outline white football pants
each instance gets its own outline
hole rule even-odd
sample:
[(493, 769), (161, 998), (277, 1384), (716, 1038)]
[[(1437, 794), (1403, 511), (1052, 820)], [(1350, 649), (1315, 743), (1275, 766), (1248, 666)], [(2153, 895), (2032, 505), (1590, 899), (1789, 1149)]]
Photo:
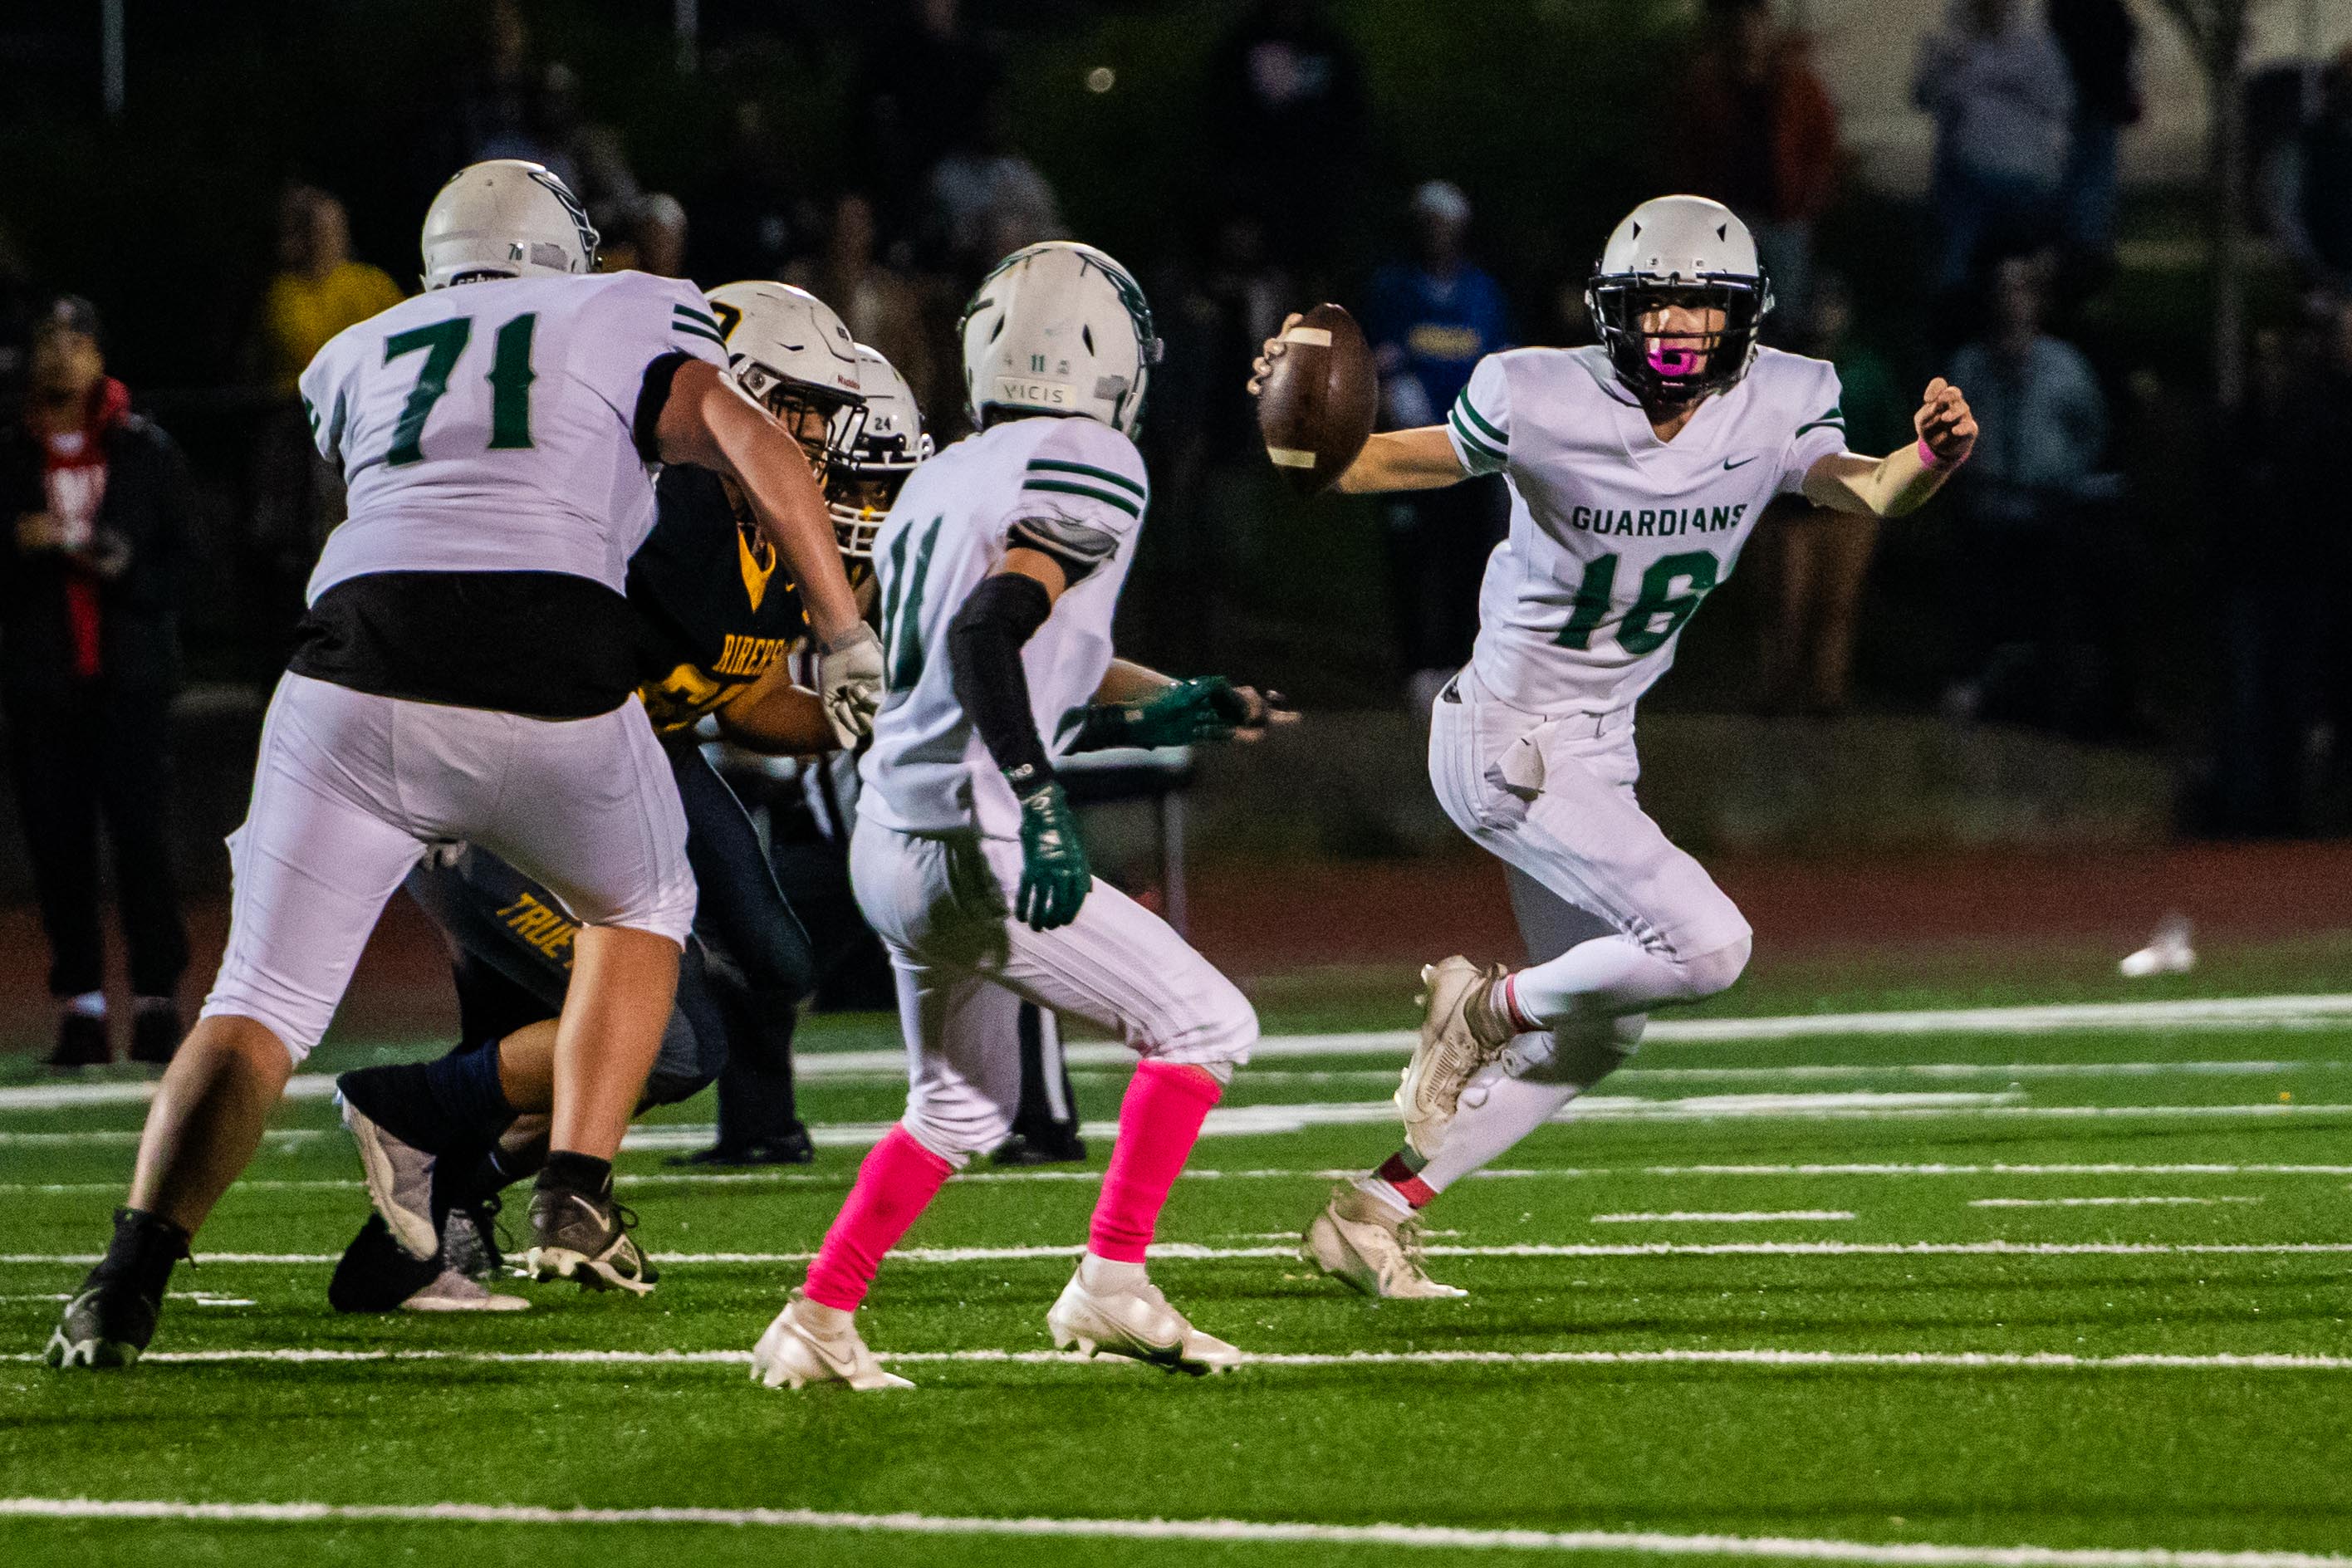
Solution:
[(494, 852), (557, 894), (583, 922), (644, 930), (684, 944), (696, 906), (696, 888), (685, 854), (686, 822), (667, 762), (635, 697), (603, 716), (560, 721), (370, 695), (289, 672), (280, 679), (265, 722), (247, 818), (228, 839), (234, 879), (231, 930), (219, 973), (201, 1014), (247, 1016), (269, 1027), (299, 1062), (323, 1036), (383, 906), (429, 844), (465, 840)]
[(1036, 931), (1010, 913), (1023, 863), (1017, 843), (970, 835), (917, 837), (860, 820), (851, 840), (851, 870), (858, 905), (891, 953), (909, 1061), (910, 1090), (903, 1124), (917, 1142), (959, 1166), (1008, 1137), (1021, 1099), (1018, 1005), (1024, 1000), (1116, 1030), (1138, 1055), (1164, 1062), (1203, 1066), (1222, 1079), (1246, 1059), (1259, 1034), (1254, 1010), (1239, 990), (1157, 916), (1098, 879), (1070, 925)]

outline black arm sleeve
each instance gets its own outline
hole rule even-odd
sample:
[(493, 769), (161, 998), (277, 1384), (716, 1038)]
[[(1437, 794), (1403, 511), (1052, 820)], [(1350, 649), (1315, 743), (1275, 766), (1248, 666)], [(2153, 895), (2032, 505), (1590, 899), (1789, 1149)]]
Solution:
[(1019, 574), (1001, 573), (984, 579), (967, 598), (949, 626), (947, 639), (954, 694), (994, 760), (1022, 791), (1051, 778), (1052, 771), (1032, 715), (1030, 693), (1020, 656), (1022, 647), (1046, 618), (1053, 604), (1043, 584)]
[(674, 379), (679, 369), (696, 357), (684, 352), (671, 352), (650, 362), (643, 379), (632, 423), (633, 440), (643, 462), (656, 463), (660, 461), (658, 425), (669, 397)]

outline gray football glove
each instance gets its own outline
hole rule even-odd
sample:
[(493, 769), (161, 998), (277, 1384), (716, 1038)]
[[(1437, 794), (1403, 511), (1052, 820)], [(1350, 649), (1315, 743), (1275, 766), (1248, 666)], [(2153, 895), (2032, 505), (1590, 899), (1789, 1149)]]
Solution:
[(871, 731), (874, 718), (883, 697), (885, 679), (884, 649), (872, 627), (861, 623), (818, 653), (818, 691), (828, 720), (843, 749), (852, 749)]

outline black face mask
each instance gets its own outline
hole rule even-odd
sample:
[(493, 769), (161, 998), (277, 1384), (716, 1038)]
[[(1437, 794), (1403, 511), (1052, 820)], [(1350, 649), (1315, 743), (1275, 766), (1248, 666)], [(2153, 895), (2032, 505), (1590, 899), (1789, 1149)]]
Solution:
[[(1633, 273), (1596, 274), (1586, 291), (1587, 309), (1619, 377), (1646, 406), (1677, 407), (1738, 384), (1752, 360), (1761, 322), (1773, 302), (1769, 281), (1759, 273), (1707, 275), (1688, 283)], [(1720, 332), (1645, 331), (1641, 324), (1644, 317), (1669, 305), (1722, 311), (1725, 324)]]

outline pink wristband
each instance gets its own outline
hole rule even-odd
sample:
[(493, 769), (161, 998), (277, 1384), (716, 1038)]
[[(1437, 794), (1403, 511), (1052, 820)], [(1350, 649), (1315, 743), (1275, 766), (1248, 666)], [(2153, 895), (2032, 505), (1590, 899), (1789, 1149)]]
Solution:
[(1948, 461), (1938, 458), (1924, 437), (1919, 438), (1917, 447), (1919, 456), (1924, 466), (1931, 471), (1948, 467), (1956, 467), (1967, 460), (1966, 456)]

